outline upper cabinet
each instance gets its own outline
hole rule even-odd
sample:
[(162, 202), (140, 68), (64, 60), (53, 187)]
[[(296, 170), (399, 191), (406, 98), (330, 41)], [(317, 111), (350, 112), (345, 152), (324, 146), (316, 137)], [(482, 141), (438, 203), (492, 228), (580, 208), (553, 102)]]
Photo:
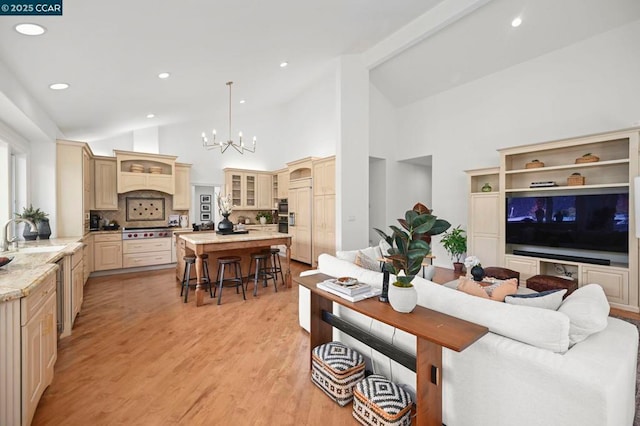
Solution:
[(268, 210), (273, 208), (272, 199), (272, 174), (268, 172), (263, 172), (250, 170), (234, 169), (224, 168), (226, 193), (231, 195), (233, 205), (235, 210)]
[(263, 210), (270, 210), (274, 208), (273, 199), (273, 190), (272, 186), (273, 178), (270, 173), (257, 173), (257, 208)]
[(117, 175), (117, 164), (115, 158), (97, 157), (94, 161), (94, 208), (97, 210), (118, 210)]
[(313, 161), (313, 190), (314, 196), (335, 194), (335, 156), (329, 157)]
[(91, 206), (91, 195), (92, 182), (91, 163), (92, 153), (85, 143), (58, 140), (56, 148), (57, 210), (57, 236), (62, 237), (82, 236), (89, 228), (89, 213)]
[(191, 192), (190, 175), (191, 165), (189, 164), (175, 163), (175, 191), (173, 197), (173, 210), (189, 210), (191, 203)]
[(288, 199), (289, 181), (289, 173), (288, 169), (281, 169), (274, 173), (277, 175), (277, 193), (275, 197), (278, 199)]
[(117, 193), (123, 193), (138, 190), (156, 190), (170, 194), (174, 194), (175, 188), (175, 161), (177, 157), (168, 155), (152, 154), (114, 150), (116, 155), (117, 167)]

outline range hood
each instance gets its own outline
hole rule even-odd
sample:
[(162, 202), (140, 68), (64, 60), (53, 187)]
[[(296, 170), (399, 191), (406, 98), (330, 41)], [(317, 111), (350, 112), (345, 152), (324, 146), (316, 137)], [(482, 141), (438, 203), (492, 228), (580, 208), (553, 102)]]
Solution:
[(116, 158), (117, 170), (117, 191), (119, 194), (133, 191), (148, 190), (159, 191), (169, 194), (175, 194), (175, 164), (177, 157), (175, 156), (126, 151), (114, 150)]

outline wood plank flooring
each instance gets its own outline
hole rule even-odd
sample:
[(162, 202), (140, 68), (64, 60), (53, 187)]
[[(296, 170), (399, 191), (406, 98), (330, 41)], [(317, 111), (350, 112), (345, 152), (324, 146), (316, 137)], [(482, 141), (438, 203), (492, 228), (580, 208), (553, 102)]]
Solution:
[[(276, 294), (272, 284), (267, 288), (259, 287), (256, 299), (249, 293), (246, 301), (232, 289), (225, 288), (220, 307), (213, 299), (205, 298), (206, 305), (195, 309), (195, 292), (190, 291), (188, 304), (183, 303), (173, 269), (159, 271), (91, 278), (85, 287), (85, 300), (71, 337), (61, 340), (53, 383), (43, 394), (32, 425), (174, 425), (332, 425), (355, 424), (350, 408), (338, 406), (309, 380), (309, 335), (298, 326), (298, 290), (296, 285), (290, 290), (280, 285)], [(292, 273), (296, 274), (309, 267), (292, 261)]]

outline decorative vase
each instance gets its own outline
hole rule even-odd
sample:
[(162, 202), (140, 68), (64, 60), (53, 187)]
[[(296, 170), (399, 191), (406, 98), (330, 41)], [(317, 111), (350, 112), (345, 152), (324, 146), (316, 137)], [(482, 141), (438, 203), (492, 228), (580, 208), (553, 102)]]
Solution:
[(43, 219), (37, 223), (37, 228), (38, 230), (37, 235), (41, 240), (45, 239), (49, 239), (51, 234), (51, 230), (50, 226), (49, 219)]
[(453, 264), (454, 268), (454, 272), (457, 273), (462, 273), (464, 264), (461, 262), (454, 262)]
[(489, 183), (485, 183), (483, 187), (481, 189), (482, 192), (491, 192), (492, 190), (492, 188), (490, 184)]
[(423, 272), (424, 272), (423, 277), (424, 279), (428, 280), (432, 280), (435, 275), (436, 271), (436, 267), (432, 265), (427, 265), (426, 267), (425, 265)]
[(389, 302), (395, 311), (403, 313), (411, 313), (417, 304), (417, 292), (415, 287), (400, 287), (394, 284), (389, 287), (388, 296)]
[(218, 226), (218, 230), (221, 232), (229, 232), (229, 233), (233, 231), (233, 224), (228, 218), (230, 214), (231, 213), (221, 213), (224, 218), (223, 220), (219, 222)]
[(479, 265), (476, 265), (471, 268), (471, 272), (470, 270), (472, 276), (475, 281), (481, 281), (485, 277), (485, 273), (483, 268)]
[(260, 223), (261, 225), (265, 225), (266, 223), (266, 217), (262, 216), (260, 216)]
[(32, 241), (37, 239), (38, 237), (38, 231), (33, 231), (33, 232), (29, 229), (32, 229), (28, 223), (24, 223), (23, 234), (23, 238), (27, 241)]

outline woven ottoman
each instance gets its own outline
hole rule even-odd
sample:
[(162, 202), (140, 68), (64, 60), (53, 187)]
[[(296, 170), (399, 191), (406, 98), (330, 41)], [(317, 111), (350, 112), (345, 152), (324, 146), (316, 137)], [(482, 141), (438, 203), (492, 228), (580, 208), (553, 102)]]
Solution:
[(356, 383), (360, 381), (364, 378), (364, 373), (365, 365), (363, 356), (356, 351), (339, 342), (334, 341), (315, 347), (312, 352), (312, 365), (311, 380), (331, 398), (341, 406), (346, 406), (353, 399), (353, 389)]
[(411, 413), (412, 401), (410, 395), (399, 386), (380, 375), (372, 374), (357, 384), (354, 390), (353, 417), (360, 423), (364, 425), (389, 426), (411, 425)]
[(566, 289), (567, 293), (563, 296), (565, 298), (578, 288), (578, 284), (573, 280), (555, 276), (547, 275), (536, 275), (526, 279), (526, 287), (539, 292), (550, 290), (559, 290)]

